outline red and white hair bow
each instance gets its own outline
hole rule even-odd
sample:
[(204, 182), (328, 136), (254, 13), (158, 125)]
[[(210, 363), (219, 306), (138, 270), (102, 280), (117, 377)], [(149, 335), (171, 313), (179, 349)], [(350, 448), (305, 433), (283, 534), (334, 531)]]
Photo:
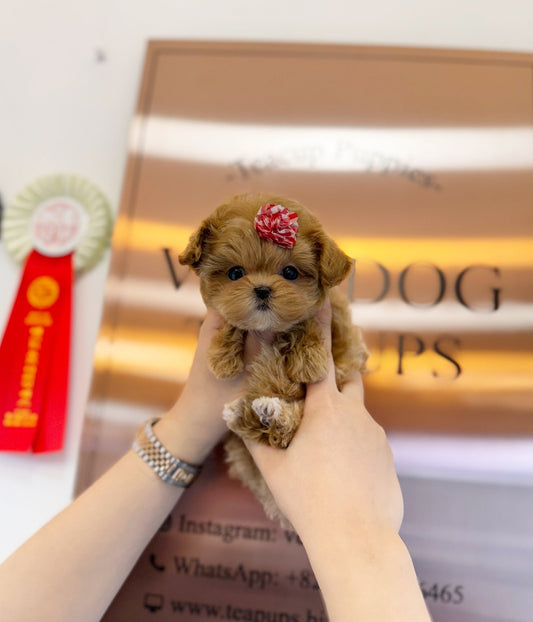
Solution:
[(277, 204), (265, 204), (259, 210), (254, 221), (254, 226), (260, 237), (284, 248), (290, 249), (295, 245), (298, 228), (298, 217), (296, 213), (281, 205)]

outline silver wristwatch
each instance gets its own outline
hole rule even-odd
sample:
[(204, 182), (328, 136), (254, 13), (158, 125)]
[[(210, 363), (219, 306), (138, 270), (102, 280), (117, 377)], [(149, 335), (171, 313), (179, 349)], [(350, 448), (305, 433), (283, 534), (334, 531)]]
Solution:
[(200, 467), (191, 465), (175, 457), (164, 447), (156, 436), (153, 430), (153, 425), (158, 422), (160, 418), (156, 417), (147, 421), (140, 427), (133, 445), (134, 450), (157, 474), (162, 480), (173, 485), (186, 488), (191, 485), (198, 475), (200, 471)]

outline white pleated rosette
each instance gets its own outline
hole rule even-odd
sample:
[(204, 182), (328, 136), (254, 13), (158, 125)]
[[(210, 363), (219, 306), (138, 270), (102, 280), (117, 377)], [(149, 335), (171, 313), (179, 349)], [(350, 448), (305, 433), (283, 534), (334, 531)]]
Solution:
[(18, 262), (23, 262), (33, 249), (51, 257), (64, 255), (73, 252), (73, 266), (76, 273), (80, 274), (92, 268), (99, 262), (110, 243), (113, 220), (109, 204), (105, 196), (94, 184), (83, 178), (72, 175), (54, 175), (41, 178), (24, 188), (6, 209), (2, 225), (2, 236), (6, 250)]

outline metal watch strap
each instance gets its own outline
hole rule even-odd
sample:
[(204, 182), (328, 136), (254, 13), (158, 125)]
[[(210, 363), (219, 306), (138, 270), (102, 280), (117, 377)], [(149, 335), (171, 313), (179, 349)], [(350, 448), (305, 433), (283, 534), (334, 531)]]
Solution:
[(173, 485), (186, 488), (191, 485), (200, 472), (200, 467), (191, 465), (176, 458), (164, 447), (156, 436), (153, 430), (153, 425), (158, 422), (160, 418), (156, 417), (145, 422), (139, 429), (135, 440), (133, 444), (133, 449), (157, 474), (162, 480)]

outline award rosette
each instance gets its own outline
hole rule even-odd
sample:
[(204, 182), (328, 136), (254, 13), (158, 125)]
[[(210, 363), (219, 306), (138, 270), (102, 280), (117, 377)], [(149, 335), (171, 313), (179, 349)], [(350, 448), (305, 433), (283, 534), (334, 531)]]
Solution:
[(5, 247), (15, 260), (24, 263), (23, 274), (0, 347), (0, 451), (43, 452), (60, 450), (63, 446), (68, 398), (73, 277), (93, 267), (102, 257), (111, 237), (112, 217), (109, 205), (103, 194), (89, 181), (72, 176), (59, 175), (40, 179), (25, 189), (6, 210), (2, 230)]

